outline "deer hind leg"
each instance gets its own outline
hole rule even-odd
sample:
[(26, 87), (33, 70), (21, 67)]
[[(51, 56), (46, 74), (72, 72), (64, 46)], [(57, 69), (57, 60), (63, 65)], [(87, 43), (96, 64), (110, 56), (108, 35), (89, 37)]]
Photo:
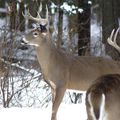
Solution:
[(91, 110), (90, 105), (87, 100), (86, 105), (87, 117), (88, 117), (87, 120), (93, 120), (93, 118), (91, 114)]
[(63, 88), (57, 88), (56, 90), (52, 90), (52, 103), (53, 101), (52, 109), (52, 115), (51, 120), (57, 120), (56, 116), (57, 114), (58, 109), (62, 100), (64, 96), (65, 90), (67, 89)]

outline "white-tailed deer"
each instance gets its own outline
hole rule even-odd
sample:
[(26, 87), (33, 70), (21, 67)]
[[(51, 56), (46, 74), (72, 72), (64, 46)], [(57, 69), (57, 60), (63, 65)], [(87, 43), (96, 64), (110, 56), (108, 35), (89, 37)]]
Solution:
[[(88, 118), (88, 120), (116, 120), (120, 119), (120, 74), (106, 74), (108, 75), (99, 76), (101, 77), (97, 78), (89, 88), (87, 91), (86, 98), (86, 106)], [(113, 32), (112, 30), (110, 37), (108, 39), (108, 43), (114, 47), (120, 52), (120, 47), (117, 45), (116, 38), (119, 31), (119, 27), (116, 32), (116, 34), (114, 29)], [(114, 34), (115, 34), (114, 39), (112, 40)]]
[(32, 16), (31, 16), (29, 12), (25, 15), (24, 16), (25, 18), (30, 19), (39, 23), (38, 27), (25, 35), (23, 41), (28, 44), (30, 45), (34, 45), (36, 49), (38, 61), (39, 61), (44, 78), (47, 83), (51, 86), (52, 96), (52, 100), (53, 104), (52, 109), (52, 115), (51, 120), (56, 120), (56, 115), (60, 104), (63, 98), (66, 89), (73, 89), (80, 90), (84, 91), (87, 90), (94, 80), (100, 76), (106, 74), (115, 73), (119, 73), (120, 71), (120, 62), (118, 62), (100, 57), (86, 57), (82, 56), (78, 57), (64, 52), (61, 50), (56, 48), (52, 41), (51, 35), (49, 31), (48, 20), (48, 9), (46, 6), (46, 17), (45, 19), (41, 18), (40, 13), (42, 9), (40, 4), (40, 8), (38, 14), (36, 18)]
[(86, 106), (88, 118), (88, 120), (119, 120), (120, 118), (120, 74), (108, 74), (100, 77), (96, 80), (94, 82), (88, 90), (86, 96)]

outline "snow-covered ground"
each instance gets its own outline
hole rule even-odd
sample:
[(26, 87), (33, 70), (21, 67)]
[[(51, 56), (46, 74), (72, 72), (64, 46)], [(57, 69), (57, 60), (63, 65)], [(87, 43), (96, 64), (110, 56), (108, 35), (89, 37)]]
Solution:
[[(0, 119), (9, 120), (50, 120), (51, 112), (51, 107), (47, 107), (49, 108), (41, 108), (43, 109), (39, 108), (2, 108), (0, 111)], [(57, 120), (86, 120), (87, 116), (86, 118), (86, 112), (85, 105), (83, 104), (75, 104), (77, 105), (73, 104), (61, 104), (59, 111), (58, 110)]]

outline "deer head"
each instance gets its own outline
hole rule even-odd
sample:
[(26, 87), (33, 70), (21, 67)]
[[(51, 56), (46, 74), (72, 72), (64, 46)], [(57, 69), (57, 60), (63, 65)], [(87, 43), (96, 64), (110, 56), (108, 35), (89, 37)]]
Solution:
[(28, 9), (26, 16), (25, 14), (23, 14), (24, 18), (35, 21), (37, 24), (35, 25), (37, 25), (35, 29), (32, 30), (32, 31), (25, 35), (25, 37), (23, 39), (24, 42), (30, 45), (38, 46), (45, 42), (47, 40), (48, 34), (49, 32), (47, 31), (49, 31), (47, 27), (48, 25), (48, 8), (46, 4), (46, 18), (42, 18), (40, 15), (40, 13), (42, 10), (42, 5), (41, 3), (39, 9), (37, 13), (37, 17), (33, 17), (30, 13)]

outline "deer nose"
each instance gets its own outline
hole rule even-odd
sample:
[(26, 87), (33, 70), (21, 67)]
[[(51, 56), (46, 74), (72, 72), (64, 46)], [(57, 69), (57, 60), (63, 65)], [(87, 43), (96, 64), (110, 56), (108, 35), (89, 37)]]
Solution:
[(29, 49), (26, 42), (25, 42), (23, 38), (24, 38), (22, 35), (22, 39), (20, 41), (20, 46), (17, 48), (23, 50), (28, 50)]
[(27, 44), (28, 42), (24, 36), (23, 37), (21, 41), (21, 44)]

